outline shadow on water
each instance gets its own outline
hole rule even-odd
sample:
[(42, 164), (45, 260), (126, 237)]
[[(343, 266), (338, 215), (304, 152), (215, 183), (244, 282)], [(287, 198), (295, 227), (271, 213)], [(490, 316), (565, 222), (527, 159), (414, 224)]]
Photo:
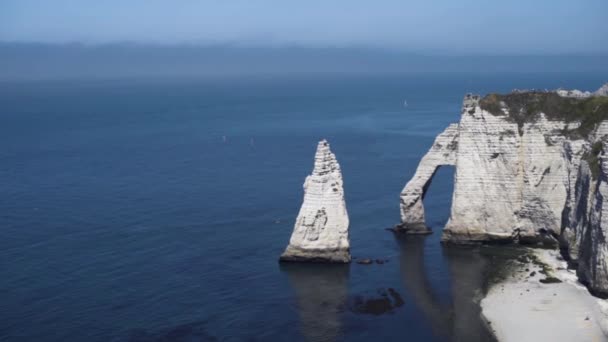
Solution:
[(297, 302), (296, 306), (300, 317), (300, 326), (304, 337), (309, 341), (333, 341), (343, 334), (340, 317), (345, 308), (345, 303), (347, 302), (348, 292), (349, 265), (324, 265), (302, 264), (280, 263), (280, 270), (287, 274), (289, 282), (295, 292)]
[(447, 260), (450, 283), (451, 300), (447, 303), (441, 302), (434, 292), (426, 272), (424, 248), (427, 236), (401, 235), (395, 235), (400, 248), (400, 271), (406, 291), (412, 296), (414, 303), (430, 324), (439, 339), (451, 341), (492, 341), (496, 340), (481, 317), (481, 309), (479, 303), (489, 286), (501, 279), (508, 273), (513, 260), (524, 251), (511, 247), (471, 246), (460, 246), (446, 245), (442, 246), (444, 258)]
[[(445, 283), (433, 285), (428, 265), (425, 265), (425, 241), (428, 236), (402, 235), (395, 234), (395, 238), (399, 249), (398, 273), (404, 289), (380, 289), (374, 294), (349, 295), (349, 265), (281, 264), (280, 268), (287, 276), (295, 295), (294, 307), (299, 317), (301, 333), (306, 341), (335, 341), (354, 336), (349, 327), (350, 314), (363, 315), (369, 318), (395, 314), (403, 315), (402, 306), (409, 310), (414, 310), (421, 315), (420, 320), (428, 323), (438, 341), (496, 341), (488, 327), (481, 317), (481, 310), (479, 303), (489, 286), (504, 278), (511, 270), (510, 265), (514, 265), (516, 257), (524, 253), (521, 249), (505, 246), (465, 246), (441, 245), (442, 253), (447, 265)], [(406, 335), (412, 329), (420, 329), (415, 321), (406, 321), (402, 331), (398, 328), (394, 333)], [(437, 295), (435, 286), (445, 286), (449, 294), (449, 300), (443, 300)], [(405, 301), (398, 292), (405, 290), (406, 298), (411, 298), (412, 306), (404, 305)]]
[(400, 253), (399, 266), (405, 289), (414, 300), (416, 305), (430, 323), (436, 333), (442, 337), (449, 337), (449, 312), (445, 311), (438, 298), (434, 293), (428, 277), (426, 271), (424, 259), (424, 242), (426, 237), (421, 235), (409, 235), (405, 236), (395, 235), (400, 248)]
[(132, 331), (128, 340), (130, 342), (195, 342), (193, 341), (211, 342), (220, 340), (207, 332), (207, 322), (201, 321), (197, 322), (188, 323), (176, 326), (159, 333), (152, 333), (142, 330)]

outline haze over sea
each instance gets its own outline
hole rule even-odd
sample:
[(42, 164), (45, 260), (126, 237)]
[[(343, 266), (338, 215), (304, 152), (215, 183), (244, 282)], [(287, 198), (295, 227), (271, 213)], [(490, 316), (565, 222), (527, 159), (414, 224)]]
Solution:
[[(450, 123), (459, 121), (461, 100), (465, 93), (507, 92), (514, 88), (576, 88), (593, 91), (608, 80), (608, 73), (447, 73), (349, 76), (329, 74), (272, 78), (158, 79), (0, 82), (0, 294), (0, 340), (91, 341), (196, 341), (200, 340), (253, 341), (329, 341), (407, 340), (411, 341), (492, 340), (479, 318), (478, 300), (494, 260), (483, 248), (469, 249), (440, 246), (441, 229), (449, 217), (453, 170), (441, 168), (425, 200), (428, 223), (436, 233), (427, 237), (398, 238), (384, 229), (399, 222), (399, 193), (437, 134)], [(327, 137), (342, 168), (350, 224), (352, 255), (358, 258), (389, 259), (386, 264), (337, 266), (317, 265), (279, 265), (277, 259), (287, 243), (303, 196), (302, 183), (312, 169), (316, 142)]]

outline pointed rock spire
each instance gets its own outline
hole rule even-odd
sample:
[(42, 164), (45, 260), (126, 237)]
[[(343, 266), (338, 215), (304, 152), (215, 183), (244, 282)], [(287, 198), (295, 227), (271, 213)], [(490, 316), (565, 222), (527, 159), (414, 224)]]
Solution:
[(345, 203), (342, 177), (339, 164), (330, 149), (329, 143), (323, 138), (318, 144), (315, 156), (314, 168), (312, 174), (307, 177), (304, 183), (304, 199), (288, 246), (280, 258), (281, 261), (322, 262), (347, 263), (351, 261), (348, 231), (349, 221)]

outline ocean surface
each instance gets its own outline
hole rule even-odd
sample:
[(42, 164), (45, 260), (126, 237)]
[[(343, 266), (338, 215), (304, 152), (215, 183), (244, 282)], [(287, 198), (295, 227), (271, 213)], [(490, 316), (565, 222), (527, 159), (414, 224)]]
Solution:
[[(435, 137), (451, 122), (457, 122), (464, 93), (506, 92), (514, 88), (576, 88), (594, 90), (608, 79), (607, 74), (488, 74), (455, 73), (378, 76), (317, 75), (286, 78), (48, 81), (0, 84), (0, 341), (446, 341), (492, 341), (491, 335), (480, 319), (477, 303), (501, 253), (483, 248), (459, 248), (440, 245), (441, 230), (449, 216), (454, 168), (440, 168), (425, 199), (428, 223), (436, 233), (426, 237), (397, 237), (385, 229), (399, 222), (399, 194)], [(343, 169), (353, 257), (388, 260), (383, 264), (343, 266), (280, 264), (276, 261), (288, 242), (303, 195), (302, 183), (312, 169), (316, 142), (326, 137)]]

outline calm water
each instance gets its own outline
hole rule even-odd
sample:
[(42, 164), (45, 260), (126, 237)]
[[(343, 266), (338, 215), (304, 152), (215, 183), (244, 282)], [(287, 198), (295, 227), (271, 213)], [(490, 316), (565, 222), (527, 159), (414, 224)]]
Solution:
[[(599, 87), (608, 75), (554, 74), (523, 75), (491, 74), (456, 74), (362, 77), (330, 76), (290, 79), (48, 82), (0, 85), (0, 340), (31, 341), (241, 341), (364, 341), (373, 339), (418, 341), (491, 340), (490, 336), (478, 318), (479, 310), (475, 303), (493, 258), (480, 249), (446, 248), (439, 244), (440, 232), (449, 215), (453, 170), (441, 168), (426, 199), (428, 223), (437, 233), (429, 237), (397, 238), (385, 230), (399, 221), (399, 193), (437, 133), (459, 118), (461, 98), (467, 92), (507, 91), (513, 88)], [(365, 266), (279, 265), (276, 260), (288, 241), (302, 198), (302, 182), (312, 168), (315, 146), (320, 138), (328, 138), (342, 167), (350, 221), (353, 256), (388, 259), (386, 264)]]

